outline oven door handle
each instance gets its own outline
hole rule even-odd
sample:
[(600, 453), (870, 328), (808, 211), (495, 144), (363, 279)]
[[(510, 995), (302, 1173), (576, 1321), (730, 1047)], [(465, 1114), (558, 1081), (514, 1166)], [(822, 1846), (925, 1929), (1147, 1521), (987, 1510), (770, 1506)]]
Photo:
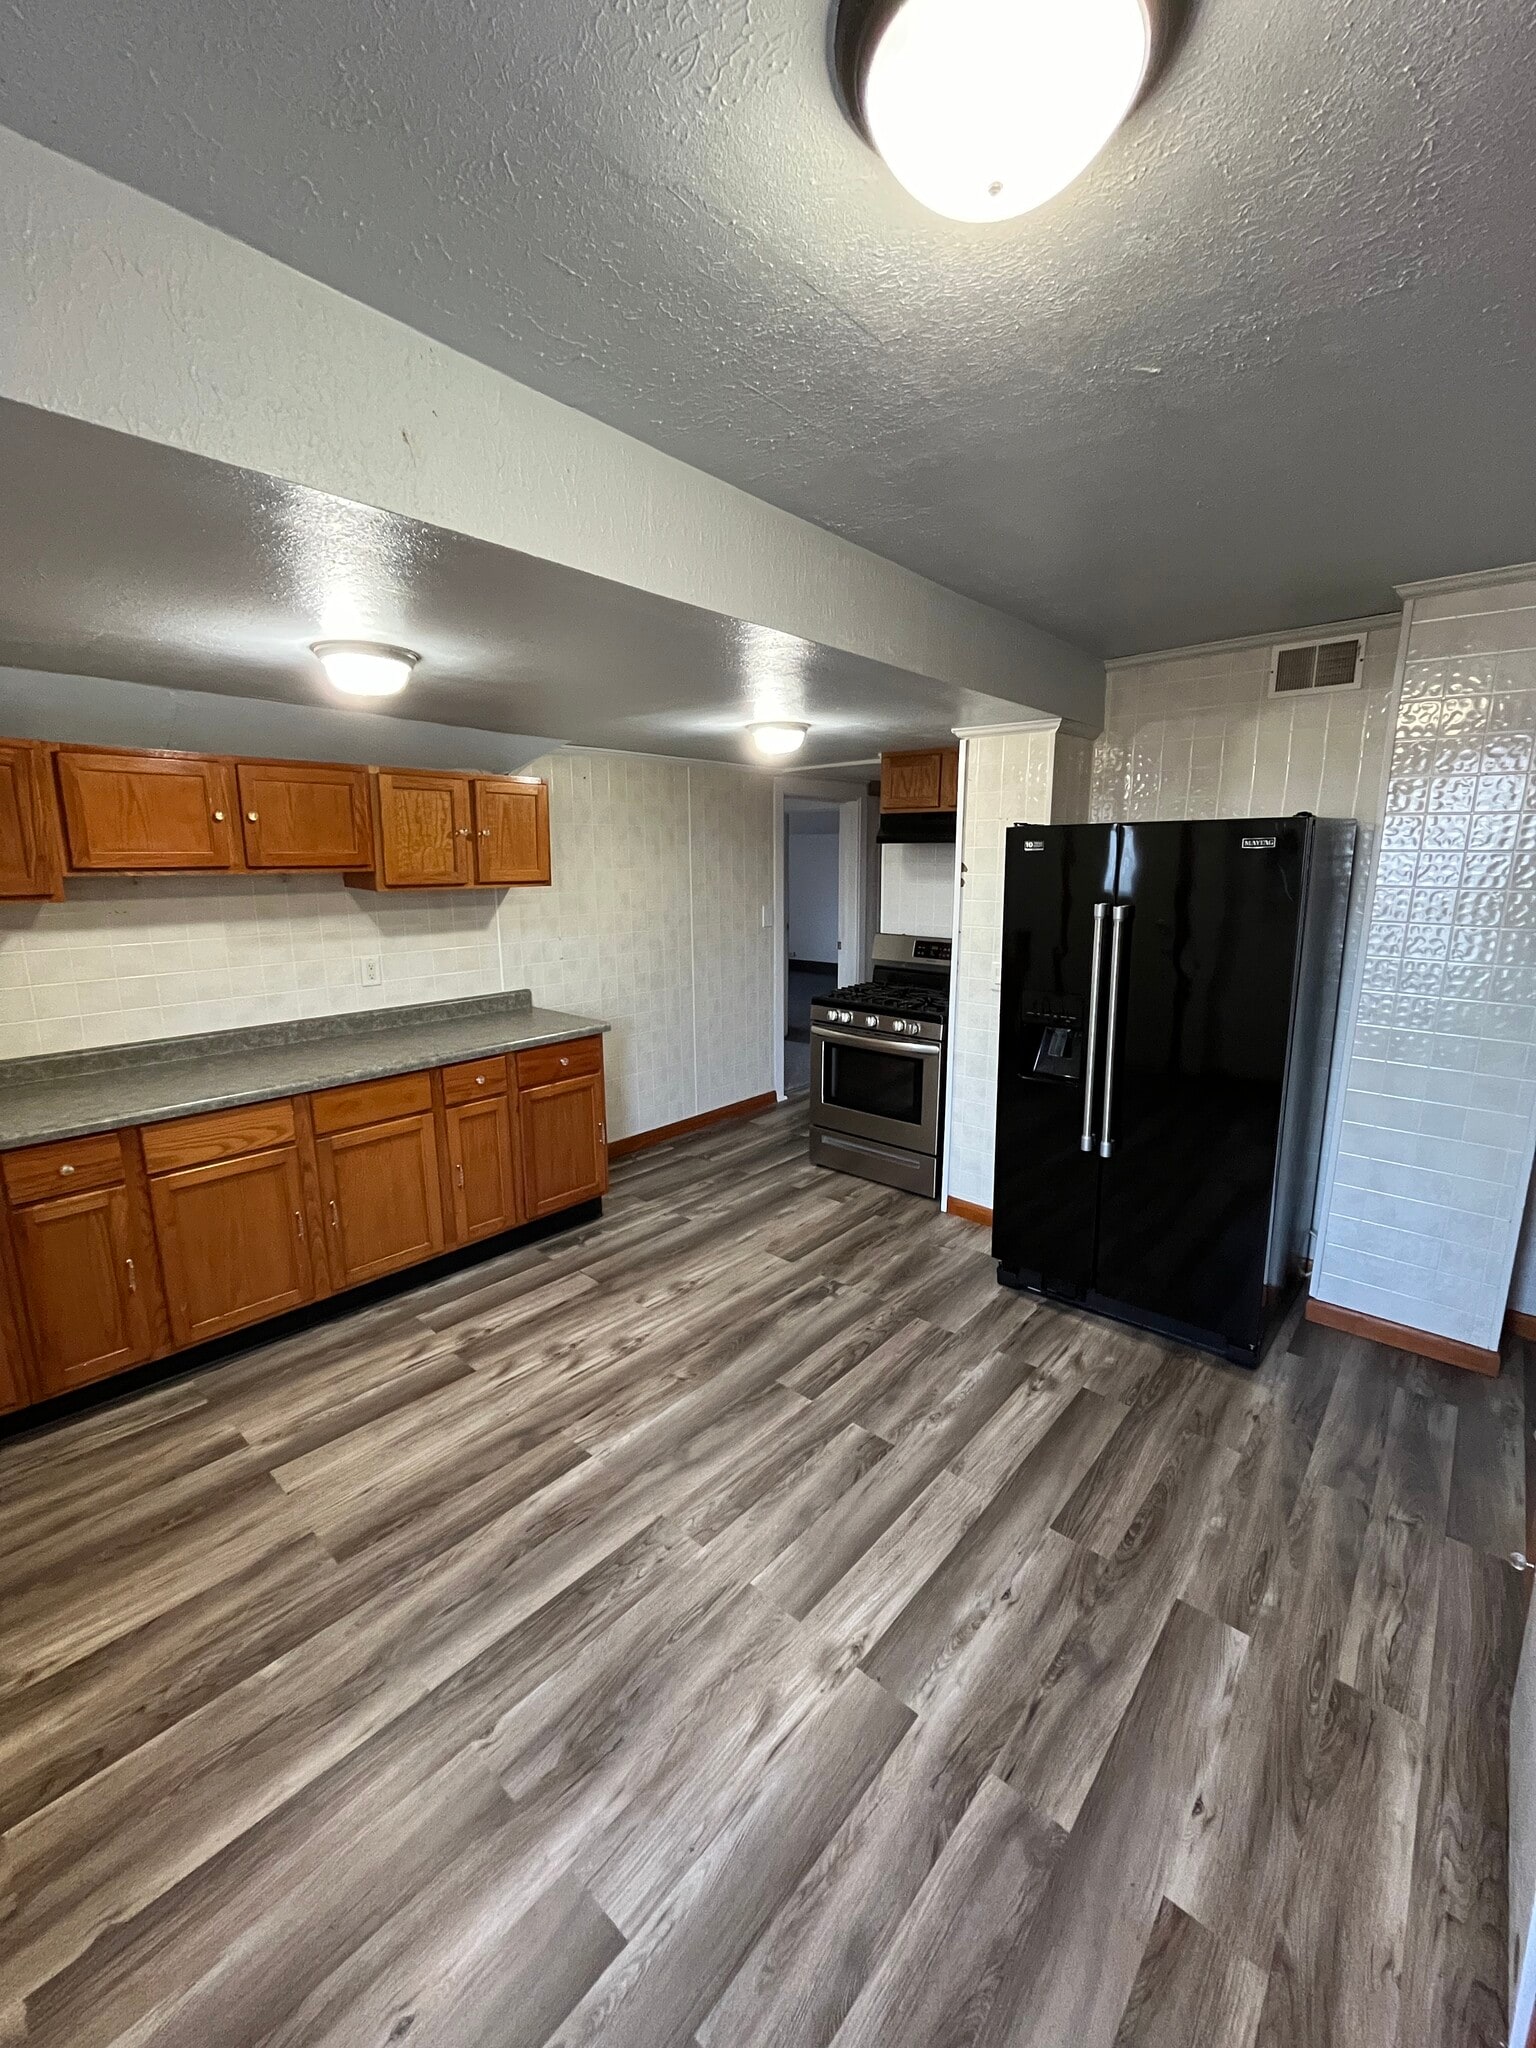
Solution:
[(847, 1033), (818, 1025), (812, 1027), (812, 1037), (817, 1040), (858, 1048), (874, 1048), (891, 1054), (939, 1057), (943, 1048), (938, 1044), (883, 1037), (876, 1034), (862, 1034)]

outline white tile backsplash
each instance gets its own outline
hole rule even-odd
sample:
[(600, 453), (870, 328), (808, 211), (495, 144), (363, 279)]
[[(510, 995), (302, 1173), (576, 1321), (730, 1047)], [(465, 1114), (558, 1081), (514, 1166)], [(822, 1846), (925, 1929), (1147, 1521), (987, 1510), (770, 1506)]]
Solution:
[[(761, 906), (772, 901), (772, 782), (749, 771), (646, 757), (562, 751), (531, 766), (550, 781), (553, 884), (549, 889), (405, 895), (349, 890), (338, 877), (202, 877), (72, 880), (63, 904), (0, 905), (0, 1058), (453, 998), (527, 986), (538, 1002), (608, 1018), (609, 1125), (615, 1137), (654, 1127), (772, 1088), (772, 934), (762, 927)], [(362, 962), (378, 959), (380, 984), (363, 985)]]
[(951, 936), (954, 916), (954, 887), (957, 847), (952, 844), (898, 844), (881, 846), (880, 930), (886, 933), (946, 938)]

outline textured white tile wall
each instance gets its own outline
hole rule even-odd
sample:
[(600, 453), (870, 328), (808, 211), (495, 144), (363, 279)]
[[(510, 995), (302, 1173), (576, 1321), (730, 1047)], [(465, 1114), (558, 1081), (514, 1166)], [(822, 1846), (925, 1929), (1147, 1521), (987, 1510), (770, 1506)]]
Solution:
[(1343, 1113), (1313, 1290), (1329, 1302), (1489, 1349), (1497, 1346), (1528, 1190), (1536, 1118), (1536, 577), (1520, 582), (1503, 579), (1411, 600), (1402, 688), (1395, 714), (1386, 806), (1349, 1052)]
[(1299, 811), (1373, 821), (1379, 811), (1381, 776), (1390, 729), (1390, 703), (1398, 640), (1396, 623), (1369, 632), (1361, 691), (1276, 700), (1268, 697), (1269, 646), (1214, 648), (1117, 667), (1108, 676), (1105, 731), (1094, 750), (1091, 816), (1098, 821), (1288, 814)]
[[(154, 878), (71, 882), (64, 904), (0, 905), (0, 1058), (451, 998), (528, 986), (538, 1002), (606, 1017), (615, 1027), (608, 1042), (610, 1126), (616, 1136), (661, 1125), (772, 1087), (771, 933), (761, 927), (762, 905), (772, 901), (772, 782), (746, 771), (633, 756), (561, 752), (533, 765), (551, 781), (552, 888), (500, 893), (380, 895), (348, 890), (338, 878)], [(364, 987), (360, 963), (370, 956), (380, 961), (380, 985)]]
[(954, 845), (898, 844), (881, 847), (881, 885), (880, 928), (883, 932), (916, 936), (950, 937), (954, 913), (954, 880), (957, 851)]
[(949, 1195), (985, 1207), (992, 1206), (1005, 831), (1014, 823), (1051, 821), (1055, 732), (1036, 730), (977, 736), (966, 741), (960, 929), (951, 1005), (953, 1048), (949, 1107)]

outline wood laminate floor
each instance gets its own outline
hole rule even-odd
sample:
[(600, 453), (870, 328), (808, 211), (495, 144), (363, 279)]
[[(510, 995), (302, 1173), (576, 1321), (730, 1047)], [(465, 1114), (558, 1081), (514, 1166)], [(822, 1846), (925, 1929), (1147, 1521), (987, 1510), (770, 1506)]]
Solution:
[(114, 2048), (515, 2048), (607, 2042), (631, 2048), (1003, 2048), (1467, 2048), (1504, 2039), (1506, 1718), (1522, 1614), (1523, 1394), (1514, 1370), (1492, 1384), (1302, 1325), (1258, 1375), (997, 1289), (983, 1234), (918, 1202), (809, 1167), (796, 1106), (624, 1163), (602, 1222), (0, 1448), (0, 2040)]

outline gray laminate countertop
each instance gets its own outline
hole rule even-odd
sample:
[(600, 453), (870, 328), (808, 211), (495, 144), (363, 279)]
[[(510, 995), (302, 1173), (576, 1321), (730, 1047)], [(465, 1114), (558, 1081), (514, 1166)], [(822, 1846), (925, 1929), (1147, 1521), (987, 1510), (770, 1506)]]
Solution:
[(609, 1029), (602, 1021), (534, 1006), (527, 990), (457, 1001), (360, 1013), (123, 1046), (0, 1062), (0, 1150), (127, 1127), (588, 1036)]

